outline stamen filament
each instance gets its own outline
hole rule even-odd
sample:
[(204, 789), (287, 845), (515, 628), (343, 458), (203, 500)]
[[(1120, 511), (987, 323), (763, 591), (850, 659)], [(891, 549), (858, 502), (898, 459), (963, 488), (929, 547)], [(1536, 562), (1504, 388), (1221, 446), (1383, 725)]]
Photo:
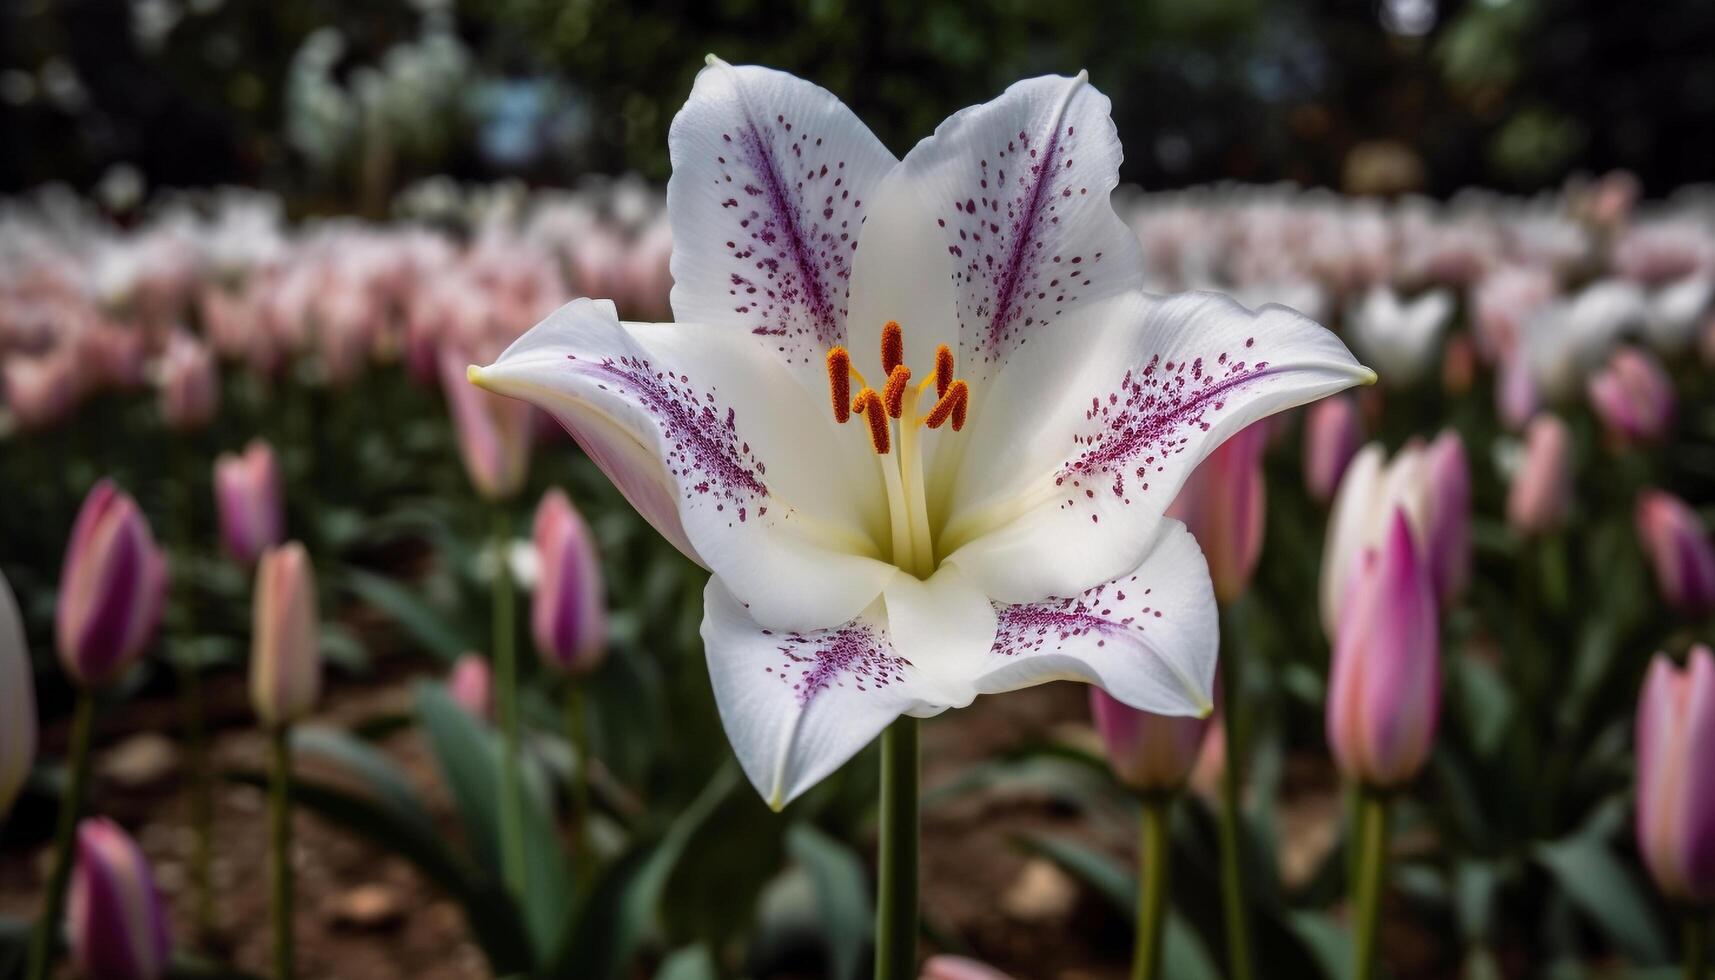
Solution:
[(913, 568), (903, 565), (903, 556), (896, 556), (895, 563), (922, 578), (927, 578), (934, 569), (933, 548), (928, 519), (926, 498), (918, 430), (922, 420), (916, 413), (919, 389), (913, 389), (908, 400), (901, 407), (904, 415), (900, 425), (900, 466), (905, 512), (911, 544), (910, 558)]

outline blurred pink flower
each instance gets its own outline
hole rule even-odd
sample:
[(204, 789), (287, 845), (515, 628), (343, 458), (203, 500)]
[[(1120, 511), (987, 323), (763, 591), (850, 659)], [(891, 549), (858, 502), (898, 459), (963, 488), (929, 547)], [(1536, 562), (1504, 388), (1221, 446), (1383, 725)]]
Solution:
[(1671, 382), (1658, 360), (1637, 347), (1623, 347), (1612, 354), (1606, 367), (1589, 380), (1588, 393), (1592, 406), (1612, 439), (1619, 445), (1630, 445), (1658, 440), (1665, 435), (1674, 418), (1675, 396)]
[(1337, 395), (1317, 402), (1308, 407), (1304, 433), (1304, 468), (1307, 489), (1313, 500), (1325, 504), (1332, 499), (1341, 477), (1362, 443), (1363, 423), (1355, 401), (1348, 395)]
[(472, 360), (459, 349), (442, 347), (439, 356), (442, 389), (447, 400), (457, 434), (460, 451), (467, 473), (480, 495), (489, 500), (504, 500), (512, 497), (521, 489), (527, 476), (535, 410), (527, 402), (499, 396), (479, 388), (468, 380), (466, 367)]
[(275, 727), (293, 722), (313, 711), (321, 686), (320, 642), (315, 579), (307, 553), (301, 544), (294, 541), (263, 553), (256, 574), (250, 679), (251, 704), (264, 726)]
[(184, 432), (202, 428), (212, 420), (218, 408), (219, 398), (219, 378), (212, 352), (204, 343), (180, 329), (170, 336), (158, 366), (158, 399), (161, 416), (167, 427), (175, 431)]
[(591, 531), (563, 491), (556, 488), (545, 494), (535, 515), (534, 536), (540, 571), (533, 598), (532, 627), (538, 651), (547, 664), (570, 674), (585, 675), (598, 666), (606, 651), (607, 628), (604, 581)]
[(1697, 513), (1679, 498), (1660, 490), (1645, 490), (1639, 497), (1636, 509), (1636, 523), (1642, 547), (1653, 568), (1658, 588), (1667, 604), (1690, 618), (1698, 618), (1715, 610), (1715, 543)]
[(1184, 522), (1196, 539), (1206, 559), (1218, 602), (1229, 603), (1243, 594), (1254, 571), (1262, 544), (1266, 506), (1266, 487), (1262, 470), (1262, 455), (1267, 446), (1268, 422), (1263, 419), (1236, 433), (1207, 456), (1191, 474), (1165, 513)]
[(1553, 273), (1538, 267), (1513, 265), (1503, 267), (1486, 275), (1471, 293), (1472, 319), (1479, 352), (1491, 364), (1512, 356), (1518, 349), (1520, 336), (1529, 317), (1553, 301), (1557, 288)]
[(1567, 426), (1557, 415), (1543, 414), (1532, 420), (1527, 430), (1522, 461), (1513, 476), (1507, 500), (1507, 516), (1509, 524), (1516, 533), (1527, 536), (1545, 535), (1558, 530), (1565, 521), (1572, 491), (1571, 438)]
[(281, 477), (273, 449), (266, 441), (251, 440), (241, 455), (222, 453), (215, 461), (213, 483), (222, 541), (227, 552), (237, 562), (246, 565), (255, 563), (264, 551), (280, 543), (284, 536), (284, 513)]
[(113, 679), (143, 651), (158, 625), (167, 586), (166, 556), (157, 546), (143, 514), (131, 498), (106, 479), (92, 486), (74, 525), (63, 564), (56, 618), (58, 650), (65, 671), (82, 686), (96, 686)]
[(930, 957), (924, 964), (919, 980), (1013, 980), (1009, 976), (979, 961), (964, 957), (943, 954)]
[(80, 395), (80, 386), (75, 357), (69, 350), (62, 349), (41, 357), (10, 357), (4, 360), (0, 378), (3, 382), (6, 404), (18, 426), (27, 430), (45, 429), (64, 420), (75, 406)]
[(1639, 850), (1660, 891), (1677, 902), (1705, 904), (1715, 900), (1715, 767), (1708, 763), (1715, 755), (1715, 657), (1707, 646), (1694, 646), (1685, 669), (1678, 668), (1668, 656), (1658, 653), (1650, 665), (1636, 713), (1635, 744), (1637, 760), (1636, 831)]
[(1198, 757), (1210, 719), (1191, 716), (1165, 716), (1132, 708), (1117, 700), (1100, 688), (1092, 686), (1089, 692), (1092, 717), (1103, 741), (1110, 766), (1123, 784), (1138, 792), (1174, 792), (1184, 785)]
[(479, 653), (469, 652), (459, 657), (453, 665), (448, 680), (448, 691), (454, 702), (475, 718), (486, 721), (492, 717), (492, 672), (487, 659)]
[(1403, 510), (1394, 510), (1382, 549), (1364, 555), (1364, 572), (1349, 584), (1353, 594), (1345, 605), (1335, 639), (1327, 708), (1327, 739), (1338, 765), (1345, 777), (1374, 788), (1393, 788), (1413, 779), (1427, 759), (1438, 722), (1440, 691), (1439, 636), (1434, 590), (1415, 543), (1410, 522)]
[(146, 858), (133, 840), (115, 823), (103, 817), (85, 818), (78, 826), (76, 861), (66, 908), (66, 929), (74, 960), (82, 976), (97, 980), (155, 980), (166, 973), (172, 948), (167, 913)]
[(0, 575), (0, 823), (2, 823), (30, 771), (34, 759), (38, 734), (33, 672), (21, 615), (4, 575)]

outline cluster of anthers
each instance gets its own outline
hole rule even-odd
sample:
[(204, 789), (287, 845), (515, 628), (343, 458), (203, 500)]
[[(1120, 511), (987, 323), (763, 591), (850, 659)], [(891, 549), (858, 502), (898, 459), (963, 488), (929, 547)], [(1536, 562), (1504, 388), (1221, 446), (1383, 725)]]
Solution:
[[(881, 360), (887, 379), (879, 392), (871, 386), (852, 363), (848, 350), (842, 346), (831, 347), (826, 358), (833, 412), (836, 421), (843, 424), (855, 413), (865, 417), (876, 454), (887, 455), (892, 448), (891, 420), (901, 421), (903, 439), (908, 429), (924, 426), (934, 430), (949, 422), (953, 431), (963, 430), (969, 403), (969, 387), (964, 380), (953, 378), (954, 357), (948, 344), (937, 347), (933, 374), (913, 387), (911, 369), (904, 364), (903, 330), (897, 321), (888, 321), (882, 329)], [(936, 400), (927, 414), (917, 415), (919, 401), (932, 385), (936, 392)], [(855, 397), (850, 393), (853, 381), (860, 387)]]

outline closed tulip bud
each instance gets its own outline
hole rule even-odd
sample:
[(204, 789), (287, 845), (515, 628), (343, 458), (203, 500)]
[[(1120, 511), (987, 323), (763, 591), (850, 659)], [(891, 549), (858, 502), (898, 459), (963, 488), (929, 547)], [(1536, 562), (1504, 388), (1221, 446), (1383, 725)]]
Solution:
[(1166, 513), (1184, 522), (1195, 537), (1207, 561), (1217, 600), (1225, 604), (1239, 597), (1247, 587), (1259, 557), (1264, 526), (1266, 488), (1260, 462), (1267, 443), (1268, 425), (1261, 422), (1252, 424), (1226, 440), (1195, 468)]
[(1471, 510), (1471, 487), (1469, 466), (1462, 438), (1453, 430), (1445, 430), (1427, 447), (1425, 459), (1426, 499), (1423, 557), (1431, 574), (1435, 593), (1443, 606), (1450, 606), (1463, 592), (1469, 580), (1472, 559), (1470, 530)]
[(531, 436), (534, 430), (534, 409), (525, 401), (494, 395), (477, 387), (468, 380), (466, 366), (471, 360), (457, 349), (443, 348), (440, 353), (441, 382), (456, 430), (462, 460), (473, 484), (486, 500), (510, 499), (521, 489), (527, 477)]
[(1340, 395), (1323, 399), (1309, 406), (1304, 435), (1304, 467), (1307, 490), (1313, 499), (1324, 504), (1331, 501), (1343, 473), (1363, 441), (1363, 426), (1355, 401), (1348, 396)]
[(1507, 502), (1508, 522), (1516, 533), (1526, 536), (1549, 534), (1559, 529), (1565, 520), (1571, 496), (1571, 438), (1567, 426), (1557, 416), (1546, 414), (1533, 419), (1527, 430), (1523, 458), (1512, 479)]
[(1395, 511), (1387, 539), (1380, 551), (1367, 555), (1365, 572), (1355, 579), (1336, 635), (1326, 717), (1327, 738), (1337, 764), (1346, 777), (1377, 790), (1396, 787), (1413, 779), (1427, 759), (1438, 722), (1440, 690), (1438, 627), (1434, 592), (1404, 511)]
[(1140, 793), (1166, 793), (1178, 791), (1185, 783), (1198, 759), (1203, 740), (1210, 723), (1208, 718), (1167, 716), (1135, 709), (1113, 698), (1100, 688), (1092, 686), (1090, 690), (1091, 714), (1103, 741), (1110, 766), (1123, 784)]
[(276, 546), (284, 537), (283, 493), (278, 463), (270, 444), (254, 439), (241, 455), (222, 453), (215, 462), (213, 485), (223, 546), (233, 559), (244, 565), (254, 564), (266, 549)]
[(254, 711), (265, 725), (272, 727), (294, 722), (312, 710), (319, 694), (321, 675), (318, 619), (313, 571), (303, 545), (291, 542), (265, 552), (259, 562), (255, 591), (250, 687)]
[(1496, 392), (1497, 414), (1504, 427), (1510, 431), (1517, 431), (1523, 428), (1538, 410), (1541, 400), (1540, 392), (1525, 355), (1516, 351), (1503, 359), (1496, 374)]
[(964, 957), (943, 954), (930, 957), (924, 964), (919, 980), (1013, 980), (1010, 976), (976, 960)]
[(25, 430), (45, 429), (65, 419), (75, 406), (82, 390), (82, 383), (75, 357), (63, 351), (41, 357), (28, 358), (12, 355), (0, 362), (0, 388), (4, 391), (5, 403), (18, 427)]
[(203, 343), (182, 331), (175, 333), (169, 338), (159, 366), (158, 389), (160, 413), (167, 427), (176, 431), (189, 431), (202, 428), (212, 420), (218, 407), (219, 395), (218, 373), (212, 351)]
[(1698, 904), (1715, 903), (1715, 767), (1709, 764), (1715, 756), (1715, 657), (1705, 645), (1693, 649), (1688, 665), (1680, 670), (1665, 654), (1657, 654), (1650, 666), (1640, 700), (1636, 721), (1637, 788), (1635, 818), (1638, 848), (1659, 889), (1672, 900)]
[(1697, 618), (1715, 610), (1715, 543), (1695, 511), (1678, 498), (1659, 490), (1649, 490), (1640, 495), (1636, 511), (1638, 533), (1646, 555), (1653, 567), (1659, 591), (1668, 604), (1690, 618)]
[(1593, 408), (1611, 437), (1620, 445), (1657, 441), (1667, 432), (1674, 416), (1675, 398), (1671, 382), (1658, 360), (1640, 349), (1627, 347), (1614, 352), (1605, 368), (1592, 377), (1588, 384), (1588, 393)]
[(152, 637), (159, 621), (167, 582), (165, 555), (157, 546), (143, 514), (132, 498), (104, 479), (91, 489), (75, 522), (62, 570), (56, 620), (58, 651), (65, 670), (79, 684), (92, 687), (112, 679), (139, 656)]
[(448, 680), (449, 693), (453, 700), (471, 716), (484, 720), (490, 719), (492, 711), (492, 673), (486, 657), (476, 653), (466, 653), (458, 658), (454, 664)]
[(604, 657), (607, 631), (604, 585), (595, 545), (587, 526), (564, 493), (555, 489), (545, 495), (536, 513), (533, 535), (539, 562), (539, 576), (533, 598), (532, 621), (534, 637), (539, 653), (548, 664), (571, 674), (586, 674)]
[(134, 841), (112, 821), (99, 817), (84, 819), (78, 827), (77, 859), (67, 904), (67, 933), (80, 975), (96, 980), (154, 980), (165, 975), (172, 948), (165, 909), (146, 859)]
[(4, 576), (0, 574), (0, 823), (4, 819), (30, 770), (34, 758), (37, 738), (37, 720), (31, 664), (20, 614)]

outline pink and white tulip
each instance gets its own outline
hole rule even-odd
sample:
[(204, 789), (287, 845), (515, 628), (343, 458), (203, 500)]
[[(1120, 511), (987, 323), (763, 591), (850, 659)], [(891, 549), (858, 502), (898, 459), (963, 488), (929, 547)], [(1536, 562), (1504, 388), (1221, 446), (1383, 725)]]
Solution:
[(34, 761), (38, 735), (33, 672), (20, 612), (4, 576), (0, 574), (0, 824), (17, 797)]
[(1605, 368), (1592, 377), (1588, 384), (1588, 394), (1592, 405), (1610, 436), (1618, 445), (1629, 445), (1657, 441), (1666, 434), (1673, 420), (1675, 399), (1672, 383), (1659, 361), (1641, 349), (1627, 346), (1615, 351)]
[(284, 537), (284, 513), (282, 483), (276, 456), (268, 442), (259, 439), (250, 441), (242, 454), (222, 453), (215, 461), (213, 484), (222, 543), (229, 556), (242, 565), (253, 565), (266, 550), (280, 543)]
[(67, 903), (67, 932), (74, 960), (81, 975), (95, 980), (156, 980), (166, 973), (171, 953), (171, 940), (166, 909), (147, 861), (135, 842), (118, 825), (104, 817), (85, 818), (78, 827), (76, 860)]
[(296, 541), (265, 551), (258, 565), (255, 591), (250, 682), (251, 703), (259, 719), (268, 727), (276, 727), (297, 721), (314, 709), (321, 687), (321, 661), (315, 580), (306, 550)]
[(480, 720), (489, 720), (492, 716), (492, 672), (487, 658), (478, 653), (472, 652), (460, 656), (454, 663), (448, 679), (448, 691), (453, 700), (470, 715)]
[(155, 541), (146, 520), (133, 499), (107, 480), (100, 481), (90, 490), (75, 522), (62, 568), (56, 619), (58, 654), (67, 673), (82, 686), (99, 686), (114, 678), (140, 655), (155, 633), (163, 606), (167, 584), (166, 557)]
[(486, 500), (504, 500), (515, 496), (527, 478), (534, 412), (529, 403), (500, 397), (480, 389), (467, 378), (466, 366), (468, 359), (457, 350), (443, 347), (439, 354), (441, 384), (455, 425), (461, 457), (472, 483)]
[(1363, 438), (1363, 424), (1355, 399), (1342, 395), (1321, 400), (1308, 408), (1304, 434), (1304, 467), (1307, 491), (1317, 503), (1327, 504), (1331, 500), (1347, 467), (1360, 448)]
[(1268, 441), (1267, 421), (1252, 424), (1220, 445), (1194, 470), (1166, 513), (1184, 523), (1203, 551), (1218, 602), (1229, 603), (1244, 594), (1260, 556), (1266, 511), (1266, 486), (1262, 469), (1262, 457)]
[(214, 357), (208, 346), (183, 331), (175, 331), (168, 340), (158, 367), (158, 403), (162, 419), (169, 429), (182, 432), (204, 428), (214, 417), (219, 405), (219, 379)]
[(1115, 699), (1100, 688), (1092, 687), (1090, 691), (1091, 714), (1104, 745), (1110, 766), (1123, 785), (1142, 793), (1175, 793), (1184, 786), (1198, 760), (1211, 719), (1206, 717), (1160, 715), (1132, 708)]
[(1386, 539), (1380, 549), (1365, 552), (1363, 573), (1349, 585), (1354, 594), (1345, 605), (1335, 639), (1326, 719), (1327, 739), (1339, 768), (1346, 777), (1371, 788), (1390, 789), (1414, 779), (1428, 757), (1438, 723), (1440, 693), (1439, 634), (1434, 589), (1404, 510), (1393, 511)]
[(929, 958), (924, 964), (919, 980), (1013, 980), (1010, 976), (979, 961), (966, 957), (941, 954)]
[(587, 524), (563, 491), (554, 488), (545, 495), (538, 508), (533, 529), (539, 572), (532, 603), (532, 628), (537, 648), (545, 663), (562, 672), (583, 676), (598, 666), (606, 651), (607, 625), (604, 583), (595, 544)]
[(1653, 570), (1659, 591), (1668, 605), (1688, 617), (1699, 618), (1715, 610), (1715, 541), (1697, 513), (1681, 499), (1660, 490), (1648, 490), (1640, 494), (1636, 508), (1636, 523), (1640, 541)]
[(1543, 414), (1532, 420), (1527, 430), (1522, 460), (1511, 481), (1507, 502), (1508, 523), (1516, 533), (1526, 536), (1539, 536), (1555, 532), (1564, 524), (1569, 507), (1572, 489), (1571, 437), (1567, 426), (1557, 415)]
[(1674, 901), (1704, 905), (1715, 901), (1715, 767), (1708, 761), (1715, 757), (1715, 656), (1707, 646), (1696, 646), (1682, 669), (1664, 654), (1657, 654), (1651, 663), (1640, 698), (1636, 720), (1637, 787), (1635, 817), (1638, 848), (1659, 890)]

